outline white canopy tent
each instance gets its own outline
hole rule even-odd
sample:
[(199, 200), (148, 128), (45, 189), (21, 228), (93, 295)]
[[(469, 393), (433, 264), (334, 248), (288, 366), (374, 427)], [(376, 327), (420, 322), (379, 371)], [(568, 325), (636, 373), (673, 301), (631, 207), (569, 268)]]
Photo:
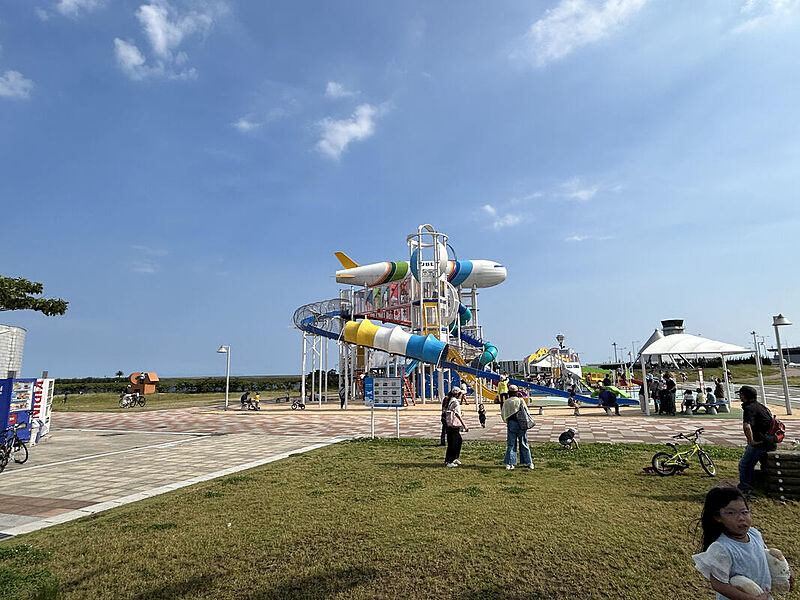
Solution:
[(729, 401), (732, 397), (729, 378), (728, 377), (725, 356), (730, 355), (751, 353), (755, 351), (739, 346), (688, 334), (673, 334), (654, 341), (641, 351), (640, 359), (643, 378), (643, 387), (645, 391), (645, 414), (650, 415), (649, 401), (650, 402), (645, 361), (645, 356), (672, 355), (720, 356), (722, 363), (722, 368)]

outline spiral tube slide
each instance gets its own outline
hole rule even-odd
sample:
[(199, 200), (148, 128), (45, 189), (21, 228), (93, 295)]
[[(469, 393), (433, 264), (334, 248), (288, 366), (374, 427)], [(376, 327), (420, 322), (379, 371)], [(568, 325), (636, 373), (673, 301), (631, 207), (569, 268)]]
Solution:
[(393, 354), (404, 356), (427, 363), (439, 364), (448, 347), (446, 343), (440, 341), (432, 335), (422, 336), (408, 333), (398, 326), (392, 327), (381, 327), (365, 319), (361, 321), (348, 321), (345, 325), (343, 335), (346, 342), (377, 349)]

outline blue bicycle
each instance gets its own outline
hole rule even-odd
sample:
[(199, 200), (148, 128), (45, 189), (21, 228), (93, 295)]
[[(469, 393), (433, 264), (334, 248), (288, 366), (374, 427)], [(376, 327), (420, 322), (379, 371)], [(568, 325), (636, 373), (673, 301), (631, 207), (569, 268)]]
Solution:
[(28, 459), (29, 455), (26, 443), (18, 437), (17, 431), (26, 427), (24, 424), (18, 424), (4, 430), (0, 439), (0, 473), (4, 470), (10, 460), (18, 464), (24, 464)]

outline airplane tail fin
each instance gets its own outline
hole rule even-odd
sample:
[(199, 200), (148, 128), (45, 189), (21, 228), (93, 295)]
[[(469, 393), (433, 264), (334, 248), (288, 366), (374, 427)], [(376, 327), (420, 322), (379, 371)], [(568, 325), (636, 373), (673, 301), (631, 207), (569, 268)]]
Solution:
[(343, 252), (334, 252), (335, 255), (345, 269), (355, 268), (359, 266), (359, 265)]

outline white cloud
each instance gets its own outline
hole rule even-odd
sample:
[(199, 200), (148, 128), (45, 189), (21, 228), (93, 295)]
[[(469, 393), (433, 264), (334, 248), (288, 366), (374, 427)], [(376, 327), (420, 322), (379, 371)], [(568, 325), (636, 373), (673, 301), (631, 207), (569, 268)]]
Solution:
[(20, 72), (13, 70), (7, 70), (0, 78), (0, 97), (19, 99), (25, 99), (29, 97), (34, 85), (33, 81), (24, 77)]
[(732, 32), (736, 34), (750, 31), (763, 25), (772, 22), (783, 22), (800, 4), (797, 0), (746, 0), (740, 11), (745, 18), (744, 21), (733, 28)]
[(143, 79), (149, 75), (153, 74), (153, 69), (146, 65), (146, 59), (135, 44), (118, 38), (114, 38), (115, 56), (120, 67), (127, 76), (134, 80), (139, 80)]
[(105, 0), (59, 0), (56, 6), (56, 10), (64, 16), (76, 17), (82, 12), (89, 12), (101, 7), (105, 4)]
[(613, 236), (605, 236), (583, 235), (573, 235), (565, 238), (564, 239), (565, 242), (581, 242), (590, 240), (597, 241), (604, 241), (614, 239)]
[(245, 117), (242, 117), (232, 124), (232, 126), (242, 133), (246, 133), (253, 130), (257, 129), (263, 126), (263, 123), (254, 122)]
[(49, 20), (50, 14), (44, 9), (40, 7), (35, 7), (34, 12), (39, 20), (44, 22)]
[(328, 118), (321, 120), (318, 124), (322, 132), (322, 136), (315, 147), (326, 156), (338, 160), (351, 142), (363, 140), (372, 136), (375, 131), (375, 121), (382, 111), (369, 104), (364, 104), (357, 106), (350, 119), (336, 120)]
[(164, 59), (172, 59), (172, 52), (183, 41), (184, 37), (196, 32), (207, 32), (213, 23), (213, 17), (211, 13), (196, 12), (194, 11), (182, 16), (175, 14), (170, 14), (175, 12), (167, 2), (160, 0), (154, 0), (149, 4), (141, 5), (136, 14), (148, 38), (154, 53)]
[(543, 17), (534, 23), (528, 32), (516, 44), (512, 57), (534, 62), (537, 66), (542, 67), (569, 54), (579, 48), (606, 38), (625, 25), (627, 21), (643, 7), (648, 0), (604, 0), (600, 1), (580, 0), (561, 0), (557, 6), (546, 11)]
[(592, 186), (583, 185), (580, 178), (575, 178), (562, 184), (562, 196), (569, 199), (573, 199), (582, 202), (588, 201), (594, 198), (597, 193), (601, 189), (600, 185), (590, 185)]
[(197, 73), (195, 68), (185, 66), (188, 61), (186, 52), (178, 49), (186, 37), (193, 34), (206, 34), (214, 23), (217, 16), (227, 9), (226, 5), (219, 3), (203, 3), (203, 10), (196, 10), (181, 14), (165, 0), (152, 0), (147, 4), (141, 5), (137, 11), (136, 16), (149, 43), (153, 55), (150, 63), (136, 44), (115, 38), (114, 42), (117, 61), (124, 73), (134, 80), (140, 80), (153, 76), (163, 76), (173, 79), (196, 79)]
[(506, 227), (519, 225), (523, 220), (522, 216), (518, 214), (507, 213), (501, 214), (494, 206), (487, 204), (482, 207), (482, 209), (490, 218), (492, 228), (497, 230)]
[(160, 270), (161, 265), (159, 259), (167, 255), (168, 251), (164, 249), (154, 248), (140, 245), (136, 245), (131, 248), (135, 250), (138, 257), (129, 263), (134, 272), (144, 274), (153, 274)]
[(359, 91), (352, 91), (348, 89), (340, 83), (332, 81), (329, 81), (326, 87), (325, 96), (332, 98), (345, 98), (355, 96), (359, 94)]

